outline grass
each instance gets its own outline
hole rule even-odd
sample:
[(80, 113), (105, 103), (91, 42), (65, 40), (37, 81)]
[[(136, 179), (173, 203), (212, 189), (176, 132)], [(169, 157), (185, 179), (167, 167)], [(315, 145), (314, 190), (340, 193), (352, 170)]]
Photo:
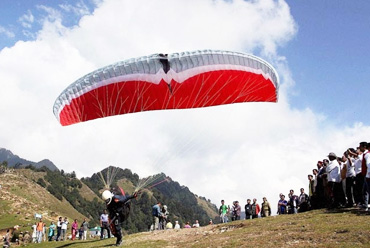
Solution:
[[(339, 211), (316, 210), (295, 215), (276, 216), (265, 218), (250, 220), (244, 220), (223, 224), (209, 226), (198, 228), (152, 232), (139, 233), (125, 236), (123, 247), (151, 247), (155, 248), (170, 247), (192, 247), (196, 248), (217, 247), (266, 247), (270, 248), (279, 247), (321, 247), (325, 248), (350, 247), (370, 247), (370, 229), (369, 214), (355, 209), (346, 209)], [(115, 238), (105, 240), (73, 241), (33, 244), (27, 247), (69, 247), (73, 248), (86, 247), (106, 247), (115, 244)]]
[(16, 214), (12, 214), (7, 211), (8, 208), (9, 210), (10, 201), (5, 200), (1, 200), (0, 203), (0, 230), (3, 229), (5, 229), (16, 225), (19, 223), (18, 220), (18, 215)]

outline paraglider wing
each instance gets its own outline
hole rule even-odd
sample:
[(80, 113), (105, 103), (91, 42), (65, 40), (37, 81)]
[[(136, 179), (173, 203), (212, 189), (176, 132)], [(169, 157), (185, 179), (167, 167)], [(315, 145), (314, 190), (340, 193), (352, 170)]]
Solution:
[(243, 102), (276, 102), (278, 98), (278, 76), (274, 68), (260, 58), (247, 54), (223, 51), (204, 50), (200, 51), (177, 53), (167, 55), (159, 54), (123, 61), (97, 70), (79, 79), (62, 92), (55, 102), (53, 111), (60, 123), (64, 126), (99, 118), (123, 114), (154, 110), (196, 108)]

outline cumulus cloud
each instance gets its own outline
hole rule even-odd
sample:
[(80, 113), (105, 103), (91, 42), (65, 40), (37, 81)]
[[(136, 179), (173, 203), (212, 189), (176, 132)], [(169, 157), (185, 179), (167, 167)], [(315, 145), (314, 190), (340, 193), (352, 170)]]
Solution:
[[(195, 193), (206, 197), (217, 203), (223, 198), (229, 203), (237, 199), (243, 204), (247, 198), (267, 196), (273, 204), (281, 192), (286, 193), (291, 188), (298, 189), (307, 185), (306, 176), (316, 164), (316, 160), (321, 159), (330, 151), (340, 152), (362, 139), (361, 135), (370, 134), (370, 128), (359, 123), (344, 128), (336, 126), (322, 114), (314, 113), (310, 109), (298, 110), (289, 104), (289, 93), (294, 86), (294, 82), (283, 54), (277, 54), (277, 48), (292, 39), (298, 30), (286, 2), (282, 0), (241, 1), (202, 0), (192, 1), (168, 0), (157, 1), (149, 0), (134, 1), (111, 0), (97, 2), (98, 7), (90, 14), (84, 15), (77, 26), (70, 28), (63, 26), (61, 13), (46, 6), (39, 6), (48, 13), (34, 41), (17, 42), (13, 47), (3, 49), (0, 53), (0, 76), (2, 83), (0, 113), (2, 117), (0, 137), (1, 145), (21, 156), (34, 161), (49, 158), (66, 171), (76, 171), (78, 176), (87, 176), (110, 165), (128, 168), (142, 176), (163, 172), (190, 188)], [(262, 56), (274, 64), (280, 75), (281, 82), (279, 103), (248, 103), (192, 110), (151, 112), (112, 117), (65, 127), (59, 125), (52, 113), (52, 107), (55, 99), (68, 85), (80, 77), (100, 67), (121, 60), (161, 52), (167, 53), (208, 48), (248, 52)]]

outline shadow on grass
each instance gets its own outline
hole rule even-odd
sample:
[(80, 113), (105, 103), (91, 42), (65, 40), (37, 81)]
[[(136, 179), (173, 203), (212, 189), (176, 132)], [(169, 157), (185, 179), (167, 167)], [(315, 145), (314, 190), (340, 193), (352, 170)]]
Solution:
[(350, 213), (355, 214), (359, 216), (363, 216), (370, 215), (370, 211), (365, 211), (364, 209), (354, 208), (338, 208), (336, 209), (328, 209), (327, 208), (326, 213)]
[[(83, 242), (79, 243), (82, 245), (83, 244), (90, 244), (102, 241), (100, 240), (92, 240), (90, 241)], [(65, 245), (58, 246), (58, 248), (63, 247), (67, 247), (78, 244), (76, 243), (72, 242), (74, 243), (63, 244)], [(110, 245), (104, 245), (107, 246), (112, 246), (112, 244), (108, 244)], [(100, 246), (98, 247), (102, 247), (104, 246)]]

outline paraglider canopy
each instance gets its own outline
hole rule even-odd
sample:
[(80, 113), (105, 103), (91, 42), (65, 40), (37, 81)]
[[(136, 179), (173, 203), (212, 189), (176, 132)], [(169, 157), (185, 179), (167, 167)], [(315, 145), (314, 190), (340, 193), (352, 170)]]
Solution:
[(158, 54), (122, 61), (97, 70), (82, 77), (65, 89), (55, 101), (53, 111), (59, 122), (64, 126), (99, 118), (123, 114), (154, 110), (198, 108), (226, 104), (248, 102), (278, 102), (278, 76), (274, 68), (262, 59), (248, 54), (215, 50), (198, 51), (168, 54)]

